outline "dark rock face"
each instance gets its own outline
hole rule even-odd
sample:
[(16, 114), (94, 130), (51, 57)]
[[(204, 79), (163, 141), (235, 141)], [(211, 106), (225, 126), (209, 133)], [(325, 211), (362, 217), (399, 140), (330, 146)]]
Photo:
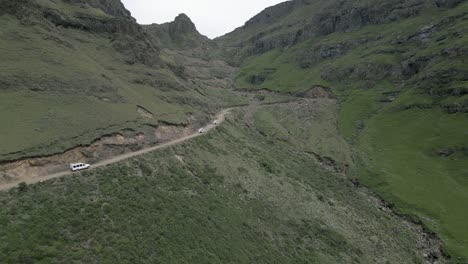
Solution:
[(434, 0), (435, 4), (439, 7), (454, 7), (458, 5), (459, 4), (465, 0)]
[(453, 48), (450, 48), (443, 50), (441, 55), (445, 57), (452, 58), (454, 58), (462, 56), (467, 56), (468, 54), (468, 48), (466, 47), (457, 47)]
[(259, 85), (264, 83), (266, 79), (266, 77), (261, 75), (253, 75), (249, 77), (249, 81), (250, 83), (255, 85)]
[[(346, 1), (316, 1), (321, 3), (321, 9), (303, 20), (294, 21), (286, 25), (280, 23), (275, 27), (270, 27), (293, 12), (312, 4), (317, 4), (309, 0), (297, 0), (287, 2), (268, 8), (250, 20), (242, 27), (237, 29), (231, 33), (217, 40), (221, 42), (225, 41), (229, 42), (233, 40), (240, 41), (235, 37), (251, 31), (258, 32), (241, 41), (233, 46), (242, 48), (245, 56), (263, 53), (276, 48), (284, 48), (314, 37), (327, 35), (337, 32), (344, 32), (367, 25), (388, 23), (419, 15), (424, 10), (434, 7), (453, 7), (464, 1), (462, 0), (384, 0), (370, 2)], [(438, 28), (433, 26), (423, 29), (413, 37), (424, 43)], [(263, 31), (253, 29), (257, 28), (269, 28)]]
[(438, 25), (431, 24), (426, 26), (419, 29), (418, 31), (411, 35), (407, 37), (404, 41), (406, 43), (410, 42), (414, 42), (420, 45), (423, 45), (427, 43), (434, 34), (438, 32), (440, 28), (439, 25)]
[(168, 24), (168, 33), (174, 43), (183, 46), (188, 46), (192, 47), (197, 46), (207, 41), (208, 39), (200, 34), (196, 28), (194, 24), (188, 16), (184, 14), (179, 14), (181, 15), (177, 16), (173, 22)]
[(179, 48), (192, 48), (201, 46), (206, 45), (214, 45), (214, 43), (204, 36), (199, 33), (195, 25), (188, 16), (184, 14), (179, 14), (173, 22), (162, 24), (161, 25), (155, 24), (144, 26), (145, 29), (154, 41), (158, 42), (168, 48), (174, 47)]
[(185, 35), (198, 34), (199, 34), (195, 26), (195, 25), (188, 16), (184, 14), (181, 14), (177, 16), (173, 22), (169, 24), (169, 34), (174, 38), (179, 38)]
[(268, 24), (273, 22), (277, 19), (283, 17), (287, 15), (297, 6), (305, 3), (308, 1), (287, 1), (271, 7), (266, 8), (264, 11), (258, 14), (246, 22), (242, 29), (246, 29), (257, 24)]
[[(122, 16), (104, 17), (93, 16), (82, 13), (77, 13), (72, 15), (63, 13), (58, 10), (47, 8), (43, 8), (43, 17), (56, 26), (68, 28), (79, 29), (89, 31), (95, 33), (111, 33), (128, 34), (130, 35), (142, 32), (141, 28), (131, 16), (123, 14), (121, 10)], [(78, 4), (82, 1), (76, 0), (67, 0), (74, 4)], [(120, 12), (114, 11), (118, 14)]]
[(255, 75), (248, 76), (248, 82), (254, 85), (260, 85), (264, 83), (268, 78), (270, 76), (278, 69), (274, 68), (265, 68), (263, 71)]
[(463, 82), (468, 81), (468, 71), (464, 69), (457, 68), (453, 68), (444, 69), (438, 70), (438, 69), (427, 71), (418, 75), (414, 81), (416, 85), (421, 84), (420, 88), (424, 90), (432, 96), (440, 96), (440, 87), (445, 87), (449, 84), (455, 82)]
[(434, 154), (435, 154), (442, 157), (448, 157), (453, 155), (459, 153), (463, 155), (468, 156), (468, 147), (459, 146), (457, 147), (445, 147), (437, 149), (434, 150)]
[(321, 77), (325, 80), (335, 82), (348, 80), (361, 81), (366, 83), (370, 86), (374, 84), (379, 81), (386, 80), (397, 80), (401, 78), (401, 70), (400, 66), (396, 65), (388, 64), (383, 64), (364, 63), (360, 64), (357, 64), (352, 67), (334, 67), (330, 66), (323, 69), (321, 73)]
[(106, 13), (113, 16), (118, 17), (129, 19), (133, 19), (130, 12), (123, 5), (120, 0), (64, 0), (64, 2), (72, 3), (77, 4), (88, 4), (93, 7), (103, 10)]
[(446, 104), (442, 105), (442, 106), (447, 112), (452, 114), (459, 113), (468, 113), (468, 100), (462, 103), (458, 103)]
[(172, 55), (174, 60), (170, 62), (165, 63), (173, 73), (182, 80), (186, 81), (197, 87), (232, 87), (234, 75), (236, 69), (226, 63), (226, 59), (220, 51), (219, 46), (213, 41), (199, 33), (194, 24), (186, 14), (181, 14), (172, 22), (161, 24), (143, 25), (147, 38)]
[[(453, 10), (465, 8), (456, 6), (465, 1), (457, 0), (391, 0), (357, 1), (322, 0), (306, 1), (293, 0), (267, 9), (233, 32), (217, 39), (238, 65), (247, 57), (265, 53), (271, 50), (285, 51), (285, 60), (303, 69), (313, 69), (313, 74), (320, 71), (320, 78), (334, 85), (346, 86), (349, 82), (364, 88), (371, 88), (384, 82), (394, 85), (394, 90), (413, 89), (435, 100), (427, 104), (411, 103), (406, 108), (440, 108), (450, 113), (466, 113), (468, 103), (459, 99), (447, 97), (460, 97), (466, 94), (465, 82), (468, 81), (468, 70), (464, 67), (468, 50), (460, 40), (466, 37), (466, 31), (463, 27), (467, 12), (449, 12), (449, 7)], [(266, 76), (261, 69), (248, 69), (249, 75), (238, 76), (247, 82), (260, 87), (266, 82), (282, 76)], [(393, 103), (399, 94), (388, 94), (375, 99), (383, 103)], [(379, 32), (375, 28), (392, 28), (391, 33)], [(410, 30), (405, 29), (406, 21), (412, 26)], [(304, 89), (304, 84), (296, 84)], [(382, 24), (386, 26), (373, 27)], [(433, 15), (443, 13), (447, 15)]]
[(371, 24), (379, 24), (398, 20), (419, 14), (421, 10), (430, 5), (429, 1), (421, 0), (412, 0), (408, 1), (398, 0), (394, 0), (390, 1), (378, 1), (374, 3), (366, 5), (359, 5), (355, 4), (351, 1), (341, 2), (336, 2), (330, 6), (323, 12), (316, 16), (312, 20), (312, 29), (316, 30), (318, 35), (326, 35), (335, 32), (346, 31), (352, 28), (356, 28)]
[(427, 57), (421, 57), (419, 58), (413, 58), (406, 60), (402, 62), (402, 73), (404, 77), (409, 78), (417, 74), (427, 65), (431, 58)]
[(356, 40), (339, 43), (323, 44), (315, 45), (299, 53), (296, 59), (301, 68), (308, 68), (324, 60), (329, 59), (338, 58), (345, 55), (354, 48), (367, 42), (367, 39), (356, 39)]
[(139, 62), (151, 66), (163, 66), (159, 57), (159, 48), (155, 43), (151, 43), (146, 36), (142, 27), (137, 24), (130, 14), (119, 0), (63, 0), (64, 2), (75, 5), (88, 5), (102, 10), (111, 16), (107, 17), (95, 16), (83, 13), (64, 13), (59, 10), (48, 8), (26, 0), (11, 1), (7, 0), (0, 0), (1, 9), (0, 14), (8, 14), (16, 16), (19, 20), (26, 24), (39, 25), (47, 28), (51, 27), (80, 30), (98, 34), (103, 33), (111, 34), (113, 37), (113, 46), (120, 52), (128, 56), (127, 62), (131, 64)]
[(87, 31), (95, 33), (102, 33), (106, 32), (110, 33), (119, 31), (118, 20), (108, 19), (102, 19), (94, 17), (81, 15), (80, 16), (72, 17), (63, 14), (56, 10), (50, 9), (46, 9), (43, 13), (43, 17), (48, 21), (57, 27), (69, 28)]
[(147, 38), (145, 30), (132, 18), (130, 14), (119, 0), (63, 0), (74, 5), (88, 5), (102, 10), (111, 16), (107, 17), (101, 16), (95, 16), (83, 13), (62, 13), (62, 11), (43, 7), (37, 8), (37, 16), (41, 16), (53, 26), (61, 28), (81, 30), (96, 34), (106, 33), (112, 35), (112, 44), (115, 49), (125, 55), (126, 55), (128, 64), (142, 63), (149, 66), (163, 66), (159, 57), (160, 49), (156, 43), (153, 43)]
[[(129, 11), (125, 9), (124, 5), (122, 4), (120, 0), (61, 0), (61, 1), (72, 4), (79, 4), (88, 5), (92, 7), (100, 9), (111, 16), (128, 19), (134, 21)], [(0, 0), (0, 6), (2, 7), (0, 10), (0, 15), (7, 13), (13, 15), (20, 17), (24, 17), (26, 15), (32, 15), (42, 8), (33, 1), (23, 0), (17, 0), (13, 1), (9, 0)]]
[(34, 3), (30, 3), (30, 1), (26, 0), (19, 0), (15, 1), (7, 0), (0, 0), (0, 16), (6, 14), (8, 14), (14, 16), (23, 21), (25, 17), (32, 16), (34, 12), (33, 10), (39, 7)]

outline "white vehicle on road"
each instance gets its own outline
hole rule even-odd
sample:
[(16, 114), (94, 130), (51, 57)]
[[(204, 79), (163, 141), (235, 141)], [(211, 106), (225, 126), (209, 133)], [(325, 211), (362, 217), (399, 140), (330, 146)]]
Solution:
[(205, 133), (205, 129), (203, 128), (201, 128), (197, 131), (201, 134)]
[(214, 126), (215, 125), (218, 125), (220, 123), (218, 122), (220, 121), (217, 120), (213, 121)]
[(73, 163), (75, 164), (70, 164), (70, 169), (74, 172), (80, 171), (82, 170), (89, 169), (91, 165), (90, 164), (80, 163)]

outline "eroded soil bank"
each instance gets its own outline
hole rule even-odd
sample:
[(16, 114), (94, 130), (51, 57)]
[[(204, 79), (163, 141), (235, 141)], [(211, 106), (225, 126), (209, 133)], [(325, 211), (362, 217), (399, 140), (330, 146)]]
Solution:
[(122, 132), (111, 135), (105, 136), (95, 140), (92, 144), (85, 146), (79, 146), (66, 151), (64, 153), (41, 157), (28, 158), (6, 163), (0, 164), (0, 185), (20, 181), (24, 178), (41, 177), (69, 170), (69, 164), (72, 163), (80, 162), (93, 164), (116, 156), (140, 150), (177, 139), (192, 135), (196, 130), (195, 125), (184, 126), (168, 125), (161, 125), (155, 128), (148, 128), (152, 133), (122, 131)]

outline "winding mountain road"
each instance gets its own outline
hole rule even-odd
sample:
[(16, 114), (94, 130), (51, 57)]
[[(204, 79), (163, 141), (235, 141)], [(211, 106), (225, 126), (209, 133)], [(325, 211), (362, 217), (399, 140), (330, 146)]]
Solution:
[[(102, 167), (122, 161), (131, 158), (138, 156), (157, 150), (163, 149), (171, 146), (176, 145), (194, 138), (204, 135), (223, 123), (227, 114), (234, 108), (223, 109), (216, 117), (216, 120), (218, 120), (218, 125), (210, 124), (204, 127), (205, 131), (203, 134), (198, 132), (198, 131), (188, 136), (183, 137), (161, 144), (156, 146), (143, 149), (138, 151), (125, 154), (101, 161), (95, 164), (92, 164), (91, 170)], [(31, 177), (23, 178), (19, 181), (12, 182), (3, 184), (0, 185), (0, 191), (8, 190), (17, 186), (21, 183), (32, 184), (66, 176), (75, 174), (68, 170), (65, 171), (40, 177)]]

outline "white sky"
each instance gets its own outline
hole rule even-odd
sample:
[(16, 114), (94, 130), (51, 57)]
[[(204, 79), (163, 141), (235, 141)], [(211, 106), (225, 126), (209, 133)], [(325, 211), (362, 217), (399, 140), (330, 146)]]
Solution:
[(277, 4), (286, 0), (122, 0), (127, 9), (131, 11), (132, 15), (140, 24), (163, 23), (172, 21), (178, 14), (183, 13), (187, 14), (195, 24), (201, 33), (211, 38), (217, 37), (229, 32), (242, 25), (249, 19), (267, 7)]

